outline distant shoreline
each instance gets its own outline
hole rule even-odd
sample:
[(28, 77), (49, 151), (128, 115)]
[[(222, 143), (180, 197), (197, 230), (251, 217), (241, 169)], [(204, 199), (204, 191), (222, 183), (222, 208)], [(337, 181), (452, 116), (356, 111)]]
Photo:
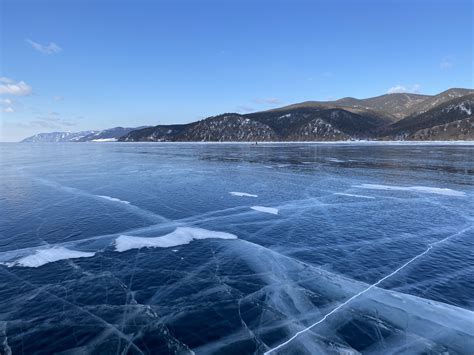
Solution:
[(374, 145), (450, 145), (474, 145), (474, 140), (461, 140), (439, 141), (384, 141), (380, 140), (366, 141), (342, 141), (264, 141), (256, 143), (255, 141), (224, 141), (220, 142), (214, 141), (174, 141), (166, 141), (162, 142), (152, 141), (144, 141), (126, 142), (120, 141), (110, 142), (30, 142), (0, 142), (2, 144), (17, 144), (28, 145), (33, 144), (37, 145), (52, 144), (60, 145), (67, 144), (132, 144), (189, 144), (187, 145), (196, 144), (208, 145), (211, 144), (221, 145), (225, 144), (242, 145), (261, 145), (284, 144), (310, 144), (333, 145), (338, 144), (355, 145), (359, 144)]

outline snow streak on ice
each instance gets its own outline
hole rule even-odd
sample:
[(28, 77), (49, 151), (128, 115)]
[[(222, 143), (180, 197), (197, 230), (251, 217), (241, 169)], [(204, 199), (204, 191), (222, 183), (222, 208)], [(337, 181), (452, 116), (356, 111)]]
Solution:
[(252, 206), (251, 209), (261, 212), (266, 213), (277, 215), (278, 215), (279, 210), (276, 208), (267, 207), (261, 206)]
[(123, 203), (128, 204), (130, 204), (130, 202), (128, 201), (121, 200), (117, 198), (115, 198), (108, 196), (102, 195), (98, 195), (96, 196), (110, 201)]
[(93, 252), (84, 252), (72, 250), (62, 247), (53, 248), (37, 250), (35, 254), (29, 255), (7, 264), (8, 267), (15, 266), (32, 267), (36, 268), (51, 262), (55, 262), (61, 260), (71, 259), (78, 258), (91, 257), (96, 254)]
[(382, 190), (406, 191), (410, 191), (414, 192), (436, 194), (450, 196), (465, 196), (465, 193), (460, 191), (454, 190), (447, 188), (441, 188), (421, 186), (394, 186), (390, 185), (368, 184), (362, 184), (354, 186), (354, 187), (367, 189)]
[(212, 231), (200, 228), (180, 227), (173, 232), (163, 236), (151, 238), (122, 235), (117, 238), (115, 242), (115, 250), (119, 252), (127, 251), (131, 249), (150, 248), (158, 247), (163, 248), (175, 247), (175, 246), (187, 244), (194, 240), (209, 239), (237, 239), (237, 236), (229, 233)]
[(374, 199), (374, 197), (370, 196), (360, 195), (356, 194), (344, 193), (333, 193), (336, 195), (351, 197), (363, 198), (368, 199)]
[(243, 197), (258, 197), (258, 195), (242, 192), (230, 192), (228, 193), (234, 196)]

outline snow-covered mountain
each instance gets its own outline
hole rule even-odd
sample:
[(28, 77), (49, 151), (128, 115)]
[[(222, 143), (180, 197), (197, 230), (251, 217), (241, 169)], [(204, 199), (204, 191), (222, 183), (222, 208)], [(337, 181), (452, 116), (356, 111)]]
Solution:
[(24, 139), (22, 142), (31, 143), (45, 143), (68, 142), (105, 142), (116, 141), (123, 136), (134, 130), (140, 129), (145, 127), (138, 127), (130, 128), (124, 127), (115, 127), (113, 128), (96, 131), (68, 132), (61, 132), (41, 133)]
[(80, 132), (62, 132), (40, 133), (35, 135), (24, 139), (20, 142), (31, 143), (49, 143), (68, 142), (72, 142), (77, 141), (81, 139), (86, 136), (97, 133), (97, 131), (82, 131)]

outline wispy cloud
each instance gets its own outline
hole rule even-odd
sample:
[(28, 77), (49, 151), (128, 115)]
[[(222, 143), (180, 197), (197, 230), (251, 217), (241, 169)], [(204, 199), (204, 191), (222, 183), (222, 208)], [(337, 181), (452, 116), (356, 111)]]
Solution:
[(65, 99), (61, 96), (54, 96), (53, 99), (54, 101), (59, 102), (64, 100)]
[(71, 127), (76, 125), (77, 123), (73, 120), (56, 117), (59, 114), (53, 115), (37, 116), (34, 120), (24, 123), (19, 123), (18, 125), (25, 128), (31, 128), (52, 129), (62, 129), (65, 127)]
[(450, 69), (454, 66), (454, 58), (450, 56), (447, 56), (442, 59), (439, 65), (441, 69), (445, 70)]
[(421, 88), (422, 87), (418, 84), (406, 85), (399, 85), (401, 84), (393, 86), (387, 90), (387, 94), (400, 93), (419, 93)]
[(0, 81), (1, 83), (10, 84), (14, 82), (12, 79), (5, 77), (1, 76), (3, 77), (0, 77)]
[(0, 94), (12, 95), (19, 96), (26, 96), (31, 94), (32, 92), (32, 87), (27, 84), (23, 81), (16, 82), (12, 79), (4, 77), (0, 77)]
[(53, 42), (51, 42), (47, 45), (43, 45), (37, 42), (27, 39), (26, 42), (30, 44), (34, 49), (44, 54), (54, 54), (58, 53), (62, 51), (62, 49), (60, 46)]
[(0, 99), (0, 104), (3, 105), (9, 105), (13, 104), (13, 101), (11, 99), (5, 98), (7, 99)]
[(282, 104), (282, 101), (280, 99), (276, 98), (268, 97), (270, 98), (257, 98), (252, 101), (254, 102), (261, 105), (277, 105)]
[(255, 111), (255, 109), (253, 107), (242, 105), (236, 107), (237, 111), (237, 112), (242, 113), (246, 113)]
[(6, 98), (4, 99), (0, 99), (0, 101), (1, 111), (5, 113), (11, 113), (15, 112), (15, 110), (13, 106), (13, 100)]

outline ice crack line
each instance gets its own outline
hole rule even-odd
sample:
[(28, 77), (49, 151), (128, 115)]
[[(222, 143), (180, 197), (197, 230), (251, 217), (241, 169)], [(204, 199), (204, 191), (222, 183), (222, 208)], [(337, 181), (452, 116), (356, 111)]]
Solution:
[(414, 261), (428, 253), (434, 246), (442, 243), (452, 238), (464, 233), (468, 230), (474, 227), (468, 227), (458, 232), (433, 243), (429, 244), (427, 249), (406, 262), (401, 266), (395, 270), (391, 273), (385, 276), (373, 284), (369, 286), (365, 289), (354, 295), (336, 307), (324, 316), (318, 321), (294, 334), (293, 336), (284, 342), (275, 347), (270, 349), (263, 354), (265, 355), (270, 354), (285, 346), (295, 339), (300, 335), (307, 332), (317, 325), (321, 324), (323, 322), (330, 316), (349, 303), (355, 299), (369, 291), (387, 279), (396, 274)]

